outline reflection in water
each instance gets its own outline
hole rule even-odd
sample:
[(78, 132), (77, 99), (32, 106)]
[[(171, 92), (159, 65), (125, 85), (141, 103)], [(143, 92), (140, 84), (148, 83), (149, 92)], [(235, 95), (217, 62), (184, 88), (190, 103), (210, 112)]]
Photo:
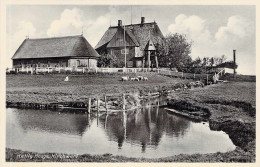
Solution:
[(124, 141), (131, 143), (135, 143), (136, 145), (140, 144), (142, 148), (142, 152), (145, 152), (147, 146), (154, 147), (156, 148), (159, 144), (160, 140), (165, 132), (169, 136), (179, 137), (184, 135), (186, 130), (190, 125), (190, 121), (184, 118), (175, 116), (168, 113), (158, 106), (155, 107), (148, 104), (145, 108), (139, 109), (132, 112), (122, 112), (122, 114), (113, 115), (109, 116), (109, 113), (104, 116), (100, 118), (100, 122), (105, 123), (105, 130), (110, 140), (118, 141), (118, 147), (121, 148)]
[[(8, 148), (22, 149), (26, 151), (47, 152), (53, 152), (82, 154), (86, 153), (97, 154), (111, 153), (117, 155), (121, 155), (139, 157), (160, 157), (176, 155), (176, 154), (209, 153), (220, 151), (226, 151), (234, 149), (235, 147), (230, 140), (227, 135), (222, 132), (210, 131), (208, 124), (195, 123), (185, 118), (170, 114), (160, 107), (161, 101), (156, 100), (151, 103), (145, 101), (142, 109), (138, 109), (134, 111), (123, 111), (116, 113), (109, 113), (88, 115), (65, 113), (61, 113), (46, 111), (11, 109), (7, 108), (7, 135), (6, 144)], [(223, 146), (220, 149), (219, 145)]]
[(87, 131), (88, 128), (91, 123), (90, 117), (87, 116), (89, 115), (82, 115), (66, 113), (61, 113), (48, 111), (34, 110), (21, 110), (20, 112), (16, 112), (17, 116), (17, 120), (24, 131), (33, 130), (43, 131), (47, 131), (55, 133), (62, 133), (76, 135), (82, 136), (85, 131)]

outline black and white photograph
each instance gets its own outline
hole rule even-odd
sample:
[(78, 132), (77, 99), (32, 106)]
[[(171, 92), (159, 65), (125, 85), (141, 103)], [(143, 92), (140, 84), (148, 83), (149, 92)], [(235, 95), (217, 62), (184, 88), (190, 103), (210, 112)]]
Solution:
[(5, 8), (5, 29), (2, 38), (5, 42), (1, 65), (4, 69), (3, 107), (5, 128), (0, 128), (4, 133), (4, 163), (19, 162), (34, 162), (34, 166), (41, 162), (79, 162), (83, 163), (92, 162), (110, 163), (114, 162), (129, 163), (137, 162), (162, 163), (242, 163), (256, 165), (256, 84), (256, 38), (257, 34), (256, 5), (216, 5), (186, 5), (172, 4), (166, 5), (132, 4), (16, 4), (6, 3)]

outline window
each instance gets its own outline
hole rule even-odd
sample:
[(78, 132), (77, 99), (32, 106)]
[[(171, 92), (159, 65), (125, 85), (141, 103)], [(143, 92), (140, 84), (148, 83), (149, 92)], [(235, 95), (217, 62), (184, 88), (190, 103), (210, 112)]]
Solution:
[(127, 49), (121, 49), (121, 54), (129, 54), (129, 49), (125, 48)]

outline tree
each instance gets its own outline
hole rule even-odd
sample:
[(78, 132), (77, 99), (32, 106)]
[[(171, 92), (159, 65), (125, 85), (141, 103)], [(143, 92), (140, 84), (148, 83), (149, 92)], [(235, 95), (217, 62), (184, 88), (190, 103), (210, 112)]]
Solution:
[(212, 58), (214, 59), (214, 65), (216, 66), (220, 64), (220, 59), (221, 58), (217, 57)]
[(100, 67), (120, 67), (124, 65), (124, 63), (119, 60), (115, 55), (106, 54), (102, 54), (100, 58), (98, 59), (97, 66)]
[(204, 67), (208, 66), (209, 62), (210, 57), (209, 59), (209, 57), (204, 57), (202, 63), (203, 68)]
[(98, 67), (107, 67), (109, 65), (110, 61), (109, 57), (105, 54), (102, 54), (99, 58), (97, 64)]
[(213, 66), (215, 62), (214, 63), (214, 58), (212, 56), (209, 61), (211, 68)]
[(201, 67), (202, 63), (202, 61), (200, 57), (197, 57), (193, 62), (193, 66), (196, 67)]
[(225, 62), (226, 60), (227, 59), (225, 55), (223, 54), (220, 59), (219, 64), (221, 64)]
[(191, 57), (190, 56), (191, 51), (192, 41), (188, 41), (188, 40), (185, 35), (184, 35), (176, 33), (174, 34), (168, 34), (165, 39), (165, 42), (161, 43), (158, 44), (157, 49), (158, 58), (159, 66), (164, 67), (176, 68), (179, 70), (183, 71), (185, 67), (191, 65), (192, 61)]

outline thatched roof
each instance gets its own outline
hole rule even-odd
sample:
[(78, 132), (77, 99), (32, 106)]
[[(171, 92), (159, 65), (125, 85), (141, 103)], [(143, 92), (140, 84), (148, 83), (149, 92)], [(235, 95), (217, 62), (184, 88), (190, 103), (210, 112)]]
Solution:
[[(159, 27), (156, 22), (153, 22), (151, 23), (137, 24), (125, 25), (125, 27), (127, 30), (128, 35), (133, 39), (131, 40), (137, 40), (138, 44), (140, 45), (140, 49), (143, 51), (148, 41), (151, 39), (154, 44), (161, 42), (164, 40), (164, 37)], [(112, 39), (113, 37), (117, 32), (120, 27), (119, 26), (115, 26), (113, 27), (109, 27), (108, 29), (103, 36), (96, 46), (95, 49), (98, 50), (102, 48), (108, 44)]]
[[(108, 42), (107, 47), (111, 47), (126, 46), (139, 46), (139, 44), (137, 40), (130, 30), (126, 29), (125, 31), (123, 27), (120, 27), (111, 40)], [(124, 32), (125, 34), (126, 42), (124, 42)], [(118, 40), (119, 39), (121, 40)]]
[(25, 39), (18, 49), (17, 50), (12, 58), (13, 59), (18, 59), (39, 58), (50, 58), (71, 57), (99, 57), (99, 55), (83, 36), (79, 35), (79, 36), (56, 37), (51, 38), (29, 39)]

